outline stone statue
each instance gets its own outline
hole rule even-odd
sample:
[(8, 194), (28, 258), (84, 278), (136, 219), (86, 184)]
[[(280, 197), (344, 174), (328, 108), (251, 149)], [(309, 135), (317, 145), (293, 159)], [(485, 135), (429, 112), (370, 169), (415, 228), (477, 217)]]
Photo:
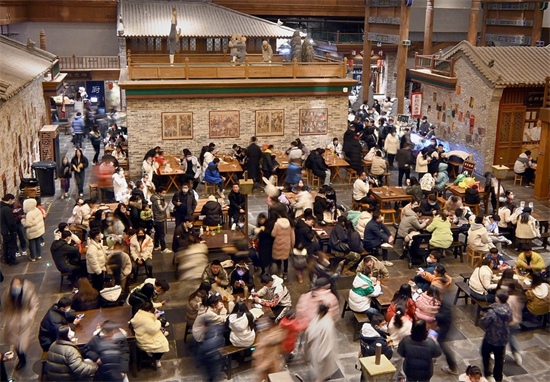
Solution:
[(244, 63), (246, 58), (246, 37), (242, 36), (239, 41), (237, 41), (236, 45), (237, 51), (237, 55), (236, 57), (239, 63)]
[(267, 42), (269, 41), (264, 40), (262, 43), (262, 61), (271, 63), (273, 54), (273, 51), (271, 45)]
[(170, 63), (173, 64), (174, 62), (174, 57), (176, 50), (177, 46), (177, 42), (181, 35), (181, 27), (176, 33), (177, 21), (177, 12), (175, 6), (172, 10), (171, 27), (168, 39), (168, 44), (170, 59)]
[(238, 51), (237, 44), (238, 42), (242, 36), (235, 34), (231, 35), (231, 39), (228, 44), (230, 51), (231, 63), (235, 63), (237, 61), (237, 57)]
[(300, 33), (299, 31), (295, 31), (290, 41), (291, 51), (291, 58), (292, 60), (296, 59), (299, 63), (302, 59), (302, 42), (301, 38)]
[(314, 60), (314, 56), (315, 56), (313, 47), (309, 39), (306, 38), (302, 46), (302, 61), (305, 62), (313, 62)]

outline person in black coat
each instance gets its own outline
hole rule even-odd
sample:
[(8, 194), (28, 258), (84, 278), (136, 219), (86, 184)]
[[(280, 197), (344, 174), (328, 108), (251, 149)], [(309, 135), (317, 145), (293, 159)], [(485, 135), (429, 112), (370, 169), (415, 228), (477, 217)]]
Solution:
[(17, 224), (12, 207), (15, 201), (15, 196), (12, 194), (5, 194), (0, 203), (0, 232), (2, 235), (2, 253), (6, 264), (13, 265), (18, 263), (16, 259), (17, 245)]
[(78, 247), (71, 244), (72, 232), (65, 230), (61, 232), (61, 239), (54, 241), (50, 248), (53, 260), (57, 268), (60, 273), (69, 273), (68, 279), (74, 284), (76, 280), (80, 277), (82, 270), (81, 265), (81, 255)]
[(262, 156), (262, 152), (260, 148), (257, 143), (257, 139), (254, 135), (250, 140), (250, 144), (246, 149), (248, 157), (248, 177), (254, 180), (255, 184), (260, 182), (260, 161)]
[(363, 171), (363, 167), (362, 160), (363, 159), (362, 150), (363, 149), (358, 139), (354, 139), (348, 144), (347, 149), (344, 149), (348, 163), (349, 163), (351, 168), (359, 174)]
[(187, 216), (182, 223), (175, 228), (173, 238), (172, 245), (172, 249), (174, 253), (187, 248), (193, 243), (199, 242), (197, 233), (193, 230), (193, 218)]
[(298, 220), (295, 227), (295, 248), (299, 248), (300, 245), (307, 250), (308, 255), (312, 255), (320, 249), (320, 246), (313, 228), (315, 221), (313, 214), (311, 213), (311, 209), (305, 209), (303, 218), (299, 219)]
[(317, 148), (311, 152), (305, 162), (306, 168), (310, 169), (314, 175), (320, 178), (324, 184), (328, 184), (330, 181), (331, 173), (322, 155), (324, 154), (325, 150), (321, 148)]
[(374, 356), (376, 351), (377, 344), (380, 344), (382, 353), (384, 355), (389, 359), (391, 359), (393, 355), (393, 351), (392, 347), (388, 345), (387, 340), (388, 336), (387, 329), (387, 323), (383, 315), (379, 313), (377, 313), (372, 316), (369, 323), (364, 324), (360, 332), (360, 341), (361, 357), (367, 357)]
[(439, 343), (441, 350), (445, 356), (448, 366), (442, 367), (442, 371), (449, 374), (458, 375), (458, 368), (456, 360), (450, 344), (447, 341), (453, 322), (453, 315), (452, 310), (454, 305), (453, 302), (453, 297), (450, 293), (445, 294), (438, 312), (436, 315), (436, 320), (438, 328), (438, 333), (437, 342)]
[(197, 201), (195, 199), (194, 194), (190, 192), (189, 183), (184, 183), (182, 186), (182, 190), (178, 192), (173, 195), (172, 202), (174, 206), (174, 210), (173, 214), (175, 218), (176, 228), (182, 223), (185, 218), (190, 217), (192, 218), (197, 205)]
[(88, 159), (84, 155), (81, 149), (77, 148), (74, 156), (71, 160), (71, 167), (75, 177), (75, 179), (80, 196), (83, 196), (83, 191), (85, 179), (85, 170), (89, 164)]
[(410, 174), (411, 166), (415, 164), (415, 161), (410, 148), (409, 144), (404, 144), (402, 148), (398, 150), (395, 158), (398, 164), (398, 186), (401, 187), (402, 183), (403, 176), (405, 176), (405, 179), (410, 179)]
[(423, 199), (420, 204), (420, 208), (423, 216), (433, 216), (440, 211), (440, 206), (435, 195), (436, 194), (430, 194), (427, 199)]
[(267, 150), (263, 151), (262, 156), (262, 168), (263, 176), (268, 179), (274, 174), (278, 166), (278, 164), (273, 153), (274, 146), (269, 144)]
[(40, 324), (39, 335), (39, 342), (43, 351), (48, 351), (51, 345), (58, 338), (58, 331), (61, 326), (71, 324), (73, 330), (75, 325), (77, 325), (81, 321), (75, 317), (74, 311), (71, 310), (72, 299), (68, 297), (63, 297), (49, 309)]
[(366, 251), (377, 251), (381, 249), (382, 253), (382, 257), (384, 265), (389, 266), (393, 265), (388, 260), (388, 250), (382, 245), (392, 242), (394, 238), (386, 226), (383, 222), (383, 217), (379, 211), (375, 211), (371, 219), (366, 226), (364, 233), (364, 238), (363, 245)]
[(261, 270), (261, 274), (264, 274), (271, 265), (272, 261), (272, 250), (274, 239), (271, 235), (272, 230), (273, 230), (276, 218), (271, 217), (268, 219), (264, 213), (260, 213), (257, 218), (258, 236), (258, 247), (257, 251), (259, 255), (260, 264)]
[(204, 225), (209, 226), (216, 226), (222, 223), (221, 222), (222, 208), (220, 204), (213, 195), (210, 195), (207, 202), (204, 205), (201, 211), (201, 215), (205, 215), (203, 222)]
[(84, 358), (90, 359), (96, 363), (98, 359), (102, 359), (98, 369), (95, 374), (95, 380), (102, 381), (110, 381), (121, 382), (125, 379), (125, 375), (129, 370), (129, 366), (130, 354), (126, 336), (116, 323), (107, 320), (101, 324), (101, 330), (84, 346), (83, 353)]
[(229, 204), (229, 216), (233, 219), (233, 223), (238, 223), (240, 217), (246, 213), (245, 209), (246, 207), (246, 199), (245, 195), (240, 192), (240, 188), (239, 184), (234, 184), (231, 191), (228, 196)]
[(249, 291), (254, 288), (253, 278), (250, 272), (248, 265), (243, 261), (237, 263), (234, 270), (230, 273), (230, 281), (229, 285), (233, 287), (233, 294), (244, 293), (244, 287), (246, 286)]

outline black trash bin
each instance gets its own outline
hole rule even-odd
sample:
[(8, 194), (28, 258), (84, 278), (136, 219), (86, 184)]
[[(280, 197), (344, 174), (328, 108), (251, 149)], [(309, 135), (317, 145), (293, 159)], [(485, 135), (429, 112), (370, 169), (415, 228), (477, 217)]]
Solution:
[(55, 195), (55, 182), (54, 178), (56, 169), (56, 162), (50, 161), (40, 161), (32, 164), (31, 166), (34, 171), (39, 183), (42, 196), (51, 196)]

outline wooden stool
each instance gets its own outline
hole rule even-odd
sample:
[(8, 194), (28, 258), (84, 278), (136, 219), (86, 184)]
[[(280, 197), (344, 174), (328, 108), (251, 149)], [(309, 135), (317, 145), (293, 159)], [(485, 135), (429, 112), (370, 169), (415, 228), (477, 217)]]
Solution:
[(467, 249), (467, 259), (468, 263), (470, 263), (472, 267), (475, 267), (477, 262), (481, 260), (483, 257), (483, 252), (475, 250), (470, 246), (468, 244)]
[[(386, 217), (386, 215), (391, 215), (391, 223), (396, 223), (396, 216), (395, 218), (396, 210), (394, 209), (380, 209), (380, 214), (382, 214), (385, 219)], [(385, 221), (385, 223), (388, 223), (388, 221)]]
[(479, 214), (479, 203), (477, 204), (473, 204), (463, 203), (465, 204), (463, 205), (468, 207), (474, 212), (475, 216), (478, 216)]
[(354, 182), (354, 181), (358, 179), (358, 175), (356, 171), (353, 169), (349, 167), (346, 168), (347, 180), (348, 184), (350, 184)]
[(98, 184), (94, 183), (89, 185), (89, 189), (90, 199), (101, 200), (100, 197), (100, 192)]
[(215, 195), (217, 191), (217, 185), (215, 184), (210, 184), (205, 182), (204, 187), (205, 198), (206, 197), (208, 197), (210, 195)]
[(522, 175), (515, 174), (514, 179), (514, 187), (518, 181), (520, 187), (522, 186), (522, 182), (523, 178)]
[(321, 187), (321, 178), (313, 174), (313, 173), (310, 169), (308, 177), (310, 180), (308, 184), (312, 186), (316, 186), (315, 185), (319, 188)]

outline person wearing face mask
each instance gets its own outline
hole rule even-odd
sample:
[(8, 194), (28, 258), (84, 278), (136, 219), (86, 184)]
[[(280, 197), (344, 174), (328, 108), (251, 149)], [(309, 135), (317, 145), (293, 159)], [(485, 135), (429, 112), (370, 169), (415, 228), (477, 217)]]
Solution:
[(119, 203), (113, 214), (115, 218), (116, 218), (123, 224), (124, 228), (124, 233), (126, 233), (132, 226), (132, 224), (129, 218), (129, 212), (128, 212), (126, 204), (122, 203)]
[(172, 202), (174, 206), (173, 214), (175, 218), (175, 223), (177, 228), (182, 222), (185, 218), (193, 216), (197, 203), (195, 199), (194, 194), (189, 192), (189, 183), (184, 183), (180, 192), (178, 192), (173, 195)]
[(107, 256), (102, 241), (102, 234), (100, 230), (90, 230), (90, 241), (87, 249), (86, 260), (87, 271), (92, 279), (92, 285), (96, 290), (101, 291), (104, 285), (104, 279), (106, 267)]
[(387, 154), (387, 156), (390, 167), (393, 167), (394, 160), (397, 153), (400, 147), (400, 142), (397, 136), (397, 132), (395, 128), (393, 128), (390, 133), (390, 134), (386, 136), (383, 147)]
[(167, 219), (167, 212), (169, 205), (165, 200), (166, 192), (166, 188), (161, 185), (151, 197), (152, 208), (153, 212), (154, 220), (154, 228), (155, 232), (154, 239), (154, 250), (161, 250), (162, 253), (172, 253), (172, 251), (167, 248), (165, 238), (165, 226)]
[(53, 305), (46, 313), (40, 324), (39, 335), (38, 337), (40, 345), (43, 351), (48, 351), (50, 347), (57, 337), (59, 329), (64, 325), (70, 325), (72, 329), (74, 326), (79, 324), (80, 320), (76, 318), (75, 313), (71, 308), (72, 301), (70, 297), (62, 297), (58, 302)]
[(393, 355), (391, 340), (388, 335), (388, 325), (382, 314), (377, 313), (372, 316), (369, 323), (363, 324), (360, 333), (361, 356), (364, 357), (374, 356), (375, 354), (377, 344), (380, 344), (382, 348), (382, 353), (389, 359), (391, 359)]
[(137, 278), (137, 274), (138, 266), (143, 265), (145, 266), (148, 279), (153, 277), (153, 266), (152, 262), (153, 246), (153, 241), (150, 236), (146, 235), (145, 229), (139, 228), (136, 234), (130, 238), (130, 254), (133, 260), (133, 273), (135, 278)]
[(60, 273), (69, 273), (68, 278), (73, 285), (82, 273), (81, 262), (81, 254), (78, 247), (73, 245), (72, 234), (69, 230), (63, 230), (59, 238), (52, 243), (50, 250), (54, 262), (56, 267)]
[(18, 356), (18, 362), (15, 368), (17, 370), (24, 368), (26, 364), (26, 354), (29, 347), (31, 334), (31, 328), (38, 306), (38, 299), (32, 282), (15, 277), (12, 280), (9, 287), (5, 289), (2, 298), (2, 309), (4, 321), (4, 326), (3, 330), (4, 336), (4, 344), (14, 346)]
[(74, 333), (68, 325), (62, 325), (59, 329), (56, 341), (51, 346), (49, 350), (46, 365), (48, 380), (54, 381), (71, 380), (86, 380), (94, 375), (98, 368), (98, 364), (88, 359), (84, 360), (81, 354), (75, 343), (73, 343)]
[(228, 196), (229, 204), (229, 215), (233, 220), (234, 223), (238, 222), (240, 217), (244, 215), (246, 211), (245, 212), (246, 202), (245, 197), (240, 191), (240, 187), (238, 184), (234, 184)]
[(422, 214), (422, 216), (433, 216), (440, 211), (440, 206), (435, 195), (436, 194), (430, 194), (427, 199), (423, 199), (420, 203), (420, 207)]
[(254, 288), (253, 278), (250, 273), (248, 265), (243, 262), (241, 262), (236, 265), (235, 269), (231, 272), (229, 285), (233, 286), (233, 294), (238, 294), (245, 293), (245, 290), (249, 291)]
[(5, 263), (9, 265), (14, 265), (18, 263), (16, 260), (17, 244), (17, 223), (12, 208), (15, 201), (15, 196), (12, 194), (5, 194), (0, 203), (0, 231), (2, 235), (2, 252)]

